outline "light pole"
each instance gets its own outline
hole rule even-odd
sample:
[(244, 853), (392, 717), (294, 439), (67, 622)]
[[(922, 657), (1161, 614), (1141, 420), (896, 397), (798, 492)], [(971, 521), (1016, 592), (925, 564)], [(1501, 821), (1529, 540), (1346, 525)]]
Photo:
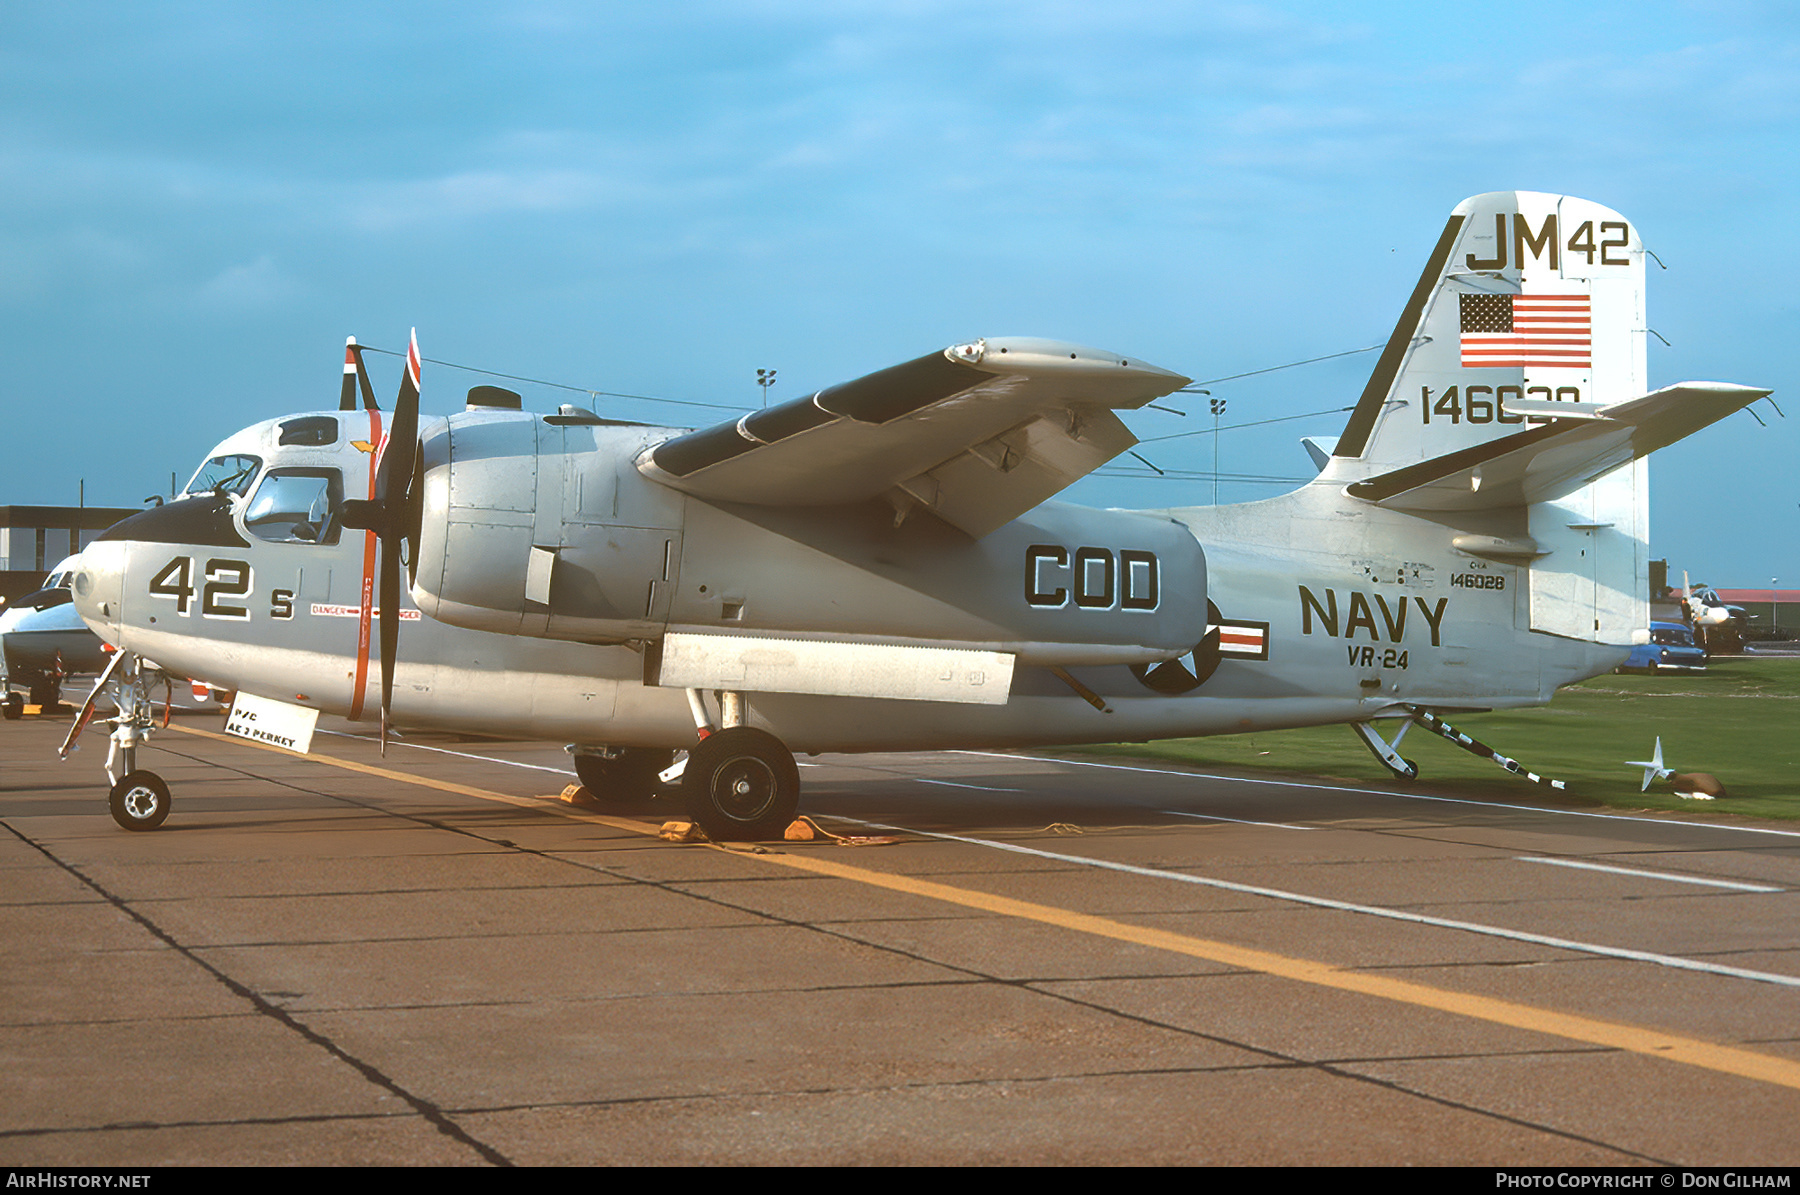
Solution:
[(769, 387), (774, 384), (777, 372), (775, 369), (760, 369), (756, 371), (758, 384), (762, 390), (762, 405), (765, 409), (767, 405), (767, 394)]
[(1218, 502), (1219, 470), (1219, 420), (1226, 410), (1226, 399), (1212, 398), (1209, 402), (1214, 422), (1214, 459), (1212, 504), (1216, 506)]

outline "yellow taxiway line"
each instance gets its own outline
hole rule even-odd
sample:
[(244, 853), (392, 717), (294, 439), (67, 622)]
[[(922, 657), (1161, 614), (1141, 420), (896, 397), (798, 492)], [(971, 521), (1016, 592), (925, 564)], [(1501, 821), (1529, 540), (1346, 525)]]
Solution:
[[(1132, 924), (1052, 906), (860, 867), (802, 853), (733, 851), (735, 856), (929, 899), (995, 915), (1016, 918), (1331, 989), (1358, 993), (1519, 1029), (1676, 1062), (1800, 1091), (1800, 1062), (1660, 1030), (1567, 1013), (1346, 969), (1335, 965)], [(542, 809), (551, 798), (519, 797), (319, 754), (304, 754), (211, 731), (175, 726), (184, 733), (260, 748), (371, 776), (525, 808)], [(649, 823), (559, 807), (557, 813), (635, 833), (656, 834), (659, 828)]]

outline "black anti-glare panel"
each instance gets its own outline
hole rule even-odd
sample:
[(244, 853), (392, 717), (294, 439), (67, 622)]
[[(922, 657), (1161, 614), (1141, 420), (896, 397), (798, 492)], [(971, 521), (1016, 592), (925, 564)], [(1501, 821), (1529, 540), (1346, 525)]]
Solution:
[(234, 527), (229, 500), (216, 495), (209, 494), (169, 502), (128, 517), (102, 532), (95, 539), (245, 548), (251, 546)]

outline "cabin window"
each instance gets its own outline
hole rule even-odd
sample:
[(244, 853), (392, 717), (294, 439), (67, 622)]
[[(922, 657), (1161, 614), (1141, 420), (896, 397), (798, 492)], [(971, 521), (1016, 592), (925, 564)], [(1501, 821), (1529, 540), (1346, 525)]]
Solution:
[(333, 544), (337, 542), (340, 528), (339, 513), (343, 498), (341, 475), (337, 469), (298, 468), (282, 469), (269, 470), (250, 499), (245, 515), (246, 528), (260, 539), (273, 542)]
[(305, 416), (283, 421), (280, 425), (279, 446), (323, 447), (336, 443), (338, 436), (338, 419), (330, 416)]
[(226, 493), (241, 496), (247, 492), (261, 464), (260, 458), (246, 454), (231, 454), (211, 458), (202, 465), (186, 488), (188, 495), (202, 495), (222, 490)]

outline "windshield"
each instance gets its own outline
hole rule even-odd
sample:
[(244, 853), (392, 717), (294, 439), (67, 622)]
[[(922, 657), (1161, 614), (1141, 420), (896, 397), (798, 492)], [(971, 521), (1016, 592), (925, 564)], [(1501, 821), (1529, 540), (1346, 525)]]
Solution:
[(186, 488), (186, 493), (192, 495), (211, 493), (221, 489), (228, 494), (240, 496), (246, 493), (261, 464), (260, 457), (244, 454), (232, 454), (211, 458), (202, 465)]

